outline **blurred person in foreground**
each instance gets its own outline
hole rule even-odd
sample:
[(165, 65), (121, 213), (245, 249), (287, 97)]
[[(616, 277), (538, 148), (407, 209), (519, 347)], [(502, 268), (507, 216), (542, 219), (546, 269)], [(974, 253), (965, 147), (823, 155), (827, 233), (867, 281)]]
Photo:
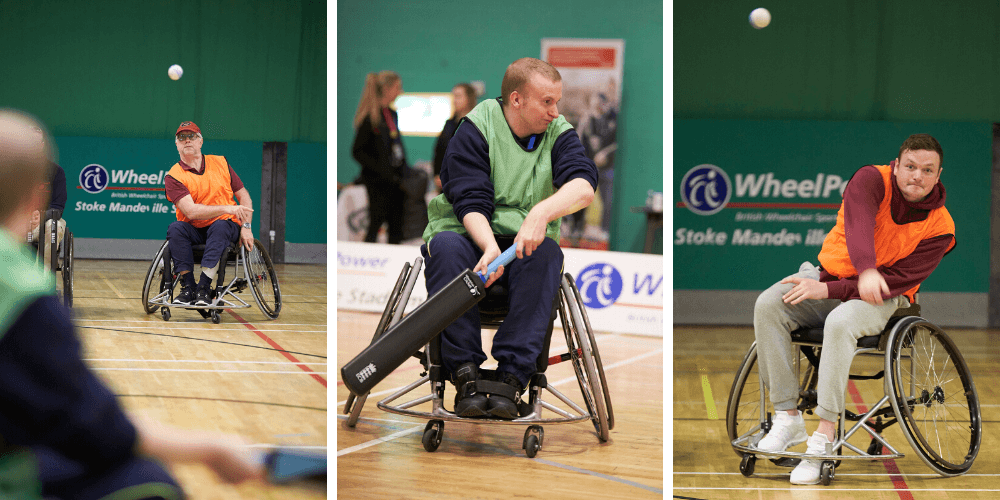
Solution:
[(54, 294), (53, 276), (34, 265), (23, 235), (29, 230), (32, 212), (46, 205), (48, 193), (35, 188), (45, 180), (51, 156), (47, 140), (41, 140), (33, 129), (42, 127), (34, 118), (17, 111), (0, 109), (0, 401), (0, 489), (4, 498), (19, 499), (61, 498), (70, 499), (126, 498), (133, 499), (183, 499), (183, 490), (160, 462), (199, 462), (211, 468), (223, 481), (235, 483), (263, 477), (264, 466), (238, 438), (166, 427), (150, 419), (128, 417), (110, 391), (81, 360), (81, 344), (74, 331), (68, 311)]

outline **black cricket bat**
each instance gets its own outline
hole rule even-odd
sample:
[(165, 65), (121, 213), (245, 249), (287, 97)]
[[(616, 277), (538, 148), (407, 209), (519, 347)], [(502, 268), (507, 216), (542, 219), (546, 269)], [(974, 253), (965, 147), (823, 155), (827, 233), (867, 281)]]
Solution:
[(499, 266), (509, 264), (515, 257), (516, 245), (512, 245), (490, 264), (485, 275), (466, 269), (440, 290), (421, 304), (344, 366), (341, 370), (342, 380), (350, 392), (357, 396), (367, 394), (375, 386), (411, 356), (484, 297), (486, 277), (495, 272)]

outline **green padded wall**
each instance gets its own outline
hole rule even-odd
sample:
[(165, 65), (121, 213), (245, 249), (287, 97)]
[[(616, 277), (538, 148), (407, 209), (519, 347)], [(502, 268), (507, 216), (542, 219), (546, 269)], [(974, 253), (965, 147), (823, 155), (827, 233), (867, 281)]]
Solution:
[[(554, 0), (545, 2), (472, 0), (460, 3), (389, 0), (375, 2), (343, 1), (338, 4), (337, 63), (337, 182), (352, 182), (361, 168), (351, 156), (353, 119), (367, 72), (393, 70), (401, 74), (406, 92), (448, 92), (458, 82), (477, 80), (485, 81), (487, 97), (497, 97), (505, 66), (522, 56), (540, 57), (542, 38), (619, 38), (625, 40), (622, 104), (619, 123), (610, 250), (641, 252), (645, 233), (645, 216), (628, 212), (630, 207), (644, 205), (648, 190), (663, 186), (663, 4), (658, 0), (640, 0), (612, 9), (605, 0)], [(410, 162), (432, 159), (435, 138), (405, 137), (404, 142)]]

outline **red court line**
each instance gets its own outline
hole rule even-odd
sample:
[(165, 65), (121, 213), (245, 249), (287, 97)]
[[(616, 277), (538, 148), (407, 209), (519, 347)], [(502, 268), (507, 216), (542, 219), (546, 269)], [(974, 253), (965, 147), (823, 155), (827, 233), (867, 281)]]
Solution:
[(230, 309), (225, 309), (229, 313), (248, 329), (252, 331), (271, 346), (276, 349), (285, 357), (305, 372), (309, 372), (312, 377), (325, 387), (327, 387), (327, 382), (323, 377), (313, 372), (315, 371), (303, 364), (296, 358), (275, 342), (266, 335), (258, 330), (251, 324)]
[[(819, 203), (779, 203), (757, 202), (730, 202), (723, 208), (737, 208), (748, 209), (752, 208), (769, 209), (839, 209), (841, 204)], [(684, 208), (688, 205), (683, 202), (677, 202), (677, 208)]]
[[(913, 500), (912, 492), (908, 491), (908, 487), (895, 461), (890, 459), (882, 462), (890, 476), (890, 478), (901, 500)], [(869, 411), (862, 398), (853, 380), (848, 380), (848, 390), (853, 402), (858, 407), (858, 412), (862, 414)], [(888, 454), (888, 449), (883, 448), (883, 454)]]

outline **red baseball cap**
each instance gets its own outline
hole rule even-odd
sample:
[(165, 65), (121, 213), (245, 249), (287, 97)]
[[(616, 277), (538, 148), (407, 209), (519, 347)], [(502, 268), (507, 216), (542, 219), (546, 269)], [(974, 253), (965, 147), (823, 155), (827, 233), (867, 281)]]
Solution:
[(195, 133), (200, 134), (200, 128), (193, 122), (189, 121), (185, 121), (180, 124), (175, 134), (175, 135), (179, 134), (183, 131), (190, 131)]

